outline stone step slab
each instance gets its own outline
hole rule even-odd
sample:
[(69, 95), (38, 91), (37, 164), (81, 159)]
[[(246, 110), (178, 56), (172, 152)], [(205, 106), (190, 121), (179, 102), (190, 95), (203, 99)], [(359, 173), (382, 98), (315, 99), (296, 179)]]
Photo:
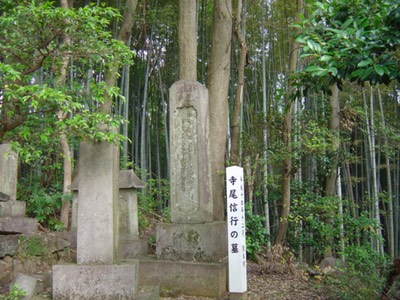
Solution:
[(36, 219), (24, 217), (0, 217), (0, 234), (24, 234), (29, 235), (34, 234), (38, 232), (38, 223)]
[(0, 217), (24, 217), (26, 212), (26, 202), (20, 201), (8, 201), (6, 202), (0, 202)]

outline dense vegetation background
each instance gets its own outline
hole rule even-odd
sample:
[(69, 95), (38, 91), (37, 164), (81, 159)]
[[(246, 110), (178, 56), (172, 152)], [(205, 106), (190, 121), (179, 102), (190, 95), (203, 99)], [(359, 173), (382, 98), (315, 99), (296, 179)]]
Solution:
[[(356, 267), (357, 278), (366, 279), (364, 274), (377, 274), (370, 280), (381, 287), (382, 271), (389, 260), (399, 256), (400, 141), (400, 51), (400, 8), (397, 0), (290, 1), (286, 0), (237, 0), (227, 18), (232, 23), (228, 95), (225, 163), (244, 166), (246, 179), (248, 253), (251, 258), (276, 244), (288, 246), (300, 261), (312, 263), (328, 256), (340, 257)], [(0, 7), (0, 143), (11, 142), (20, 153), (19, 199), (28, 202), (28, 213), (53, 230), (67, 230), (70, 196), (67, 187), (72, 179), (78, 156), (79, 141), (86, 139), (115, 141), (121, 144), (121, 168), (134, 168), (147, 185), (140, 198), (141, 226), (149, 226), (149, 215), (168, 219), (169, 199), (168, 88), (179, 79), (178, 40), (178, 1), (170, 0), (115, 1), (69, 0), (56, 1), (2, 0)], [(210, 87), (214, 38), (213, 13), (231, 1), (197, 0), (197, 79)], [(119, 128), (119, 134), (105, 133), (97, 129), (100, 122)], [(123, 31), (129, 9), (132, 17), (128, 30)]]

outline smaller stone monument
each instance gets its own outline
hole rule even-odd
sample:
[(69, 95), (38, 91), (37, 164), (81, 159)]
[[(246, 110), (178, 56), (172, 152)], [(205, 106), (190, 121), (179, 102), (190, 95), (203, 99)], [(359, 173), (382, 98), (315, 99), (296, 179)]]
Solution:
[(38, 224), (36, 220), (32, 218), (28, 218), (25, 216), (26, 210), (26, 202), (16, 200), (17, 196), (18, 161), (18, 153), (12, 150), (12, 145), (7, 143), (5, 144), (0, 144), (0, 234), (35, 234), (38, 230)]
[(119, 175), (118, 171), (119, 159), (119, 151), (116, 145), (105, 142), (82, 142), (80, 146), (79, 178), (79, 196), (77, 216), (77, 264), (65, 265), (54, 265), (52, 270), (53, 274), (53, 299), (136, 299), (138, 292), (138, 264), (137, 260), (131, 260), (127, 263), (122, 263), (119, 259), (119, 230), (118, 185)]
[[(137, 258), (147, 253), (148, 249), (147, 241), (139, 238), (138, 207), (137, 190), (145, 187), (145, 184), (136, 175), (133, 170), (120, 170), (118, 181), (119, 195), (118, 199), (119, 217), (120, 256), (122, 259)], [(73, 192), (72, 207), (72, 215), (71, 230), (76, 230), (77, 228), (79, 193), (79, 176), (76, 176), (69, 188)]]

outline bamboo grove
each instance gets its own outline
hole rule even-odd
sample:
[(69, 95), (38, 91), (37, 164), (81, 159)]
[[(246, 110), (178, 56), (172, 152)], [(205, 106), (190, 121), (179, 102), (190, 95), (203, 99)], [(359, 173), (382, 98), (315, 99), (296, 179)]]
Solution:
[[(307, 3), (285, 0), (233, 0), (228, 97), (228, 123), (225, 165), (237, 164), (244, 167), (246, 180), (246, 196), (251, 220), (259, 220), (262, 225), (262, 244), (266, 247), (276, 244), (288, 245), (305, 262), (328, 255), (344, 256), (348, 247), (366, 245), (377, 252), (395, 257), (399, 255), (400, 153), (400, 94), (399, 81), (400, 7), (396, 1), (345, 0)], [(130, 31), (122, 32), (122, 17), (128, 8), (123, 0), (107, 1), (81, 0), (56, 2), (19, 0), (4, 1), (0, 4), (0, 25), (5, 29), (0, 41), (0, 141), (10, 141), (18, 148), (22, 161), (19, 184), (19, 198), (27, 201), (30, 213), (52, 229), (68, 228), (68, 217), (61, 217), (62, 206), (70, 199), (66, 190), (65, 173), (66, 155), (71, 156), (71, 165), (77, 164), (79, 140), (90, 138), (121, 142), (121, 168), (134, 168), (148, 186), (140, 201), (142, 215), (168, 216), (169, 200), (168, 194), (169, 162), (168, 89), (178, 78), (178, 0), (150, 0), (134, 1)], [(197, 0), (197, 79), (208, 86), (213, 30), (213, 12), (227, 1)], [(94, 129), (99, 122), (107, 122), (120, 129), (120, 135), (104, 136)], [(101, 109), (106, 94), (113, 101), (110, 110)], [(15, 10), (17, 4), (28, 9)], [(118, 74), (113, 85), (111, 77)]]

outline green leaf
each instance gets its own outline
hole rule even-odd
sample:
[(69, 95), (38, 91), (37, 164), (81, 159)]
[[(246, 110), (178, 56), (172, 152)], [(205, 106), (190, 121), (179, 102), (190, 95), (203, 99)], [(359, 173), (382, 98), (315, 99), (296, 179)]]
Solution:
[(361, 80), (365, 80), (372, 72), (373, 71), (373, 67), (368, 67), (370, 68), (364, 69), (361, 71), (360, 76)]
[(383, 66), (379, 65), (375, 65), (374, 68), (375, 72), (380, 76), (384, 75), (385, 71), (385, 68)]
[(328, 55), (323, 55), (322, 57), (321, 55), (320, 61), (327, 62), (331, 60), (332, 60), (332, 56)]
[(315, 72), (323, 70), (321, 67), (314, 65), (308, 67), (304, 70), (307, 72)]
[(361, 68), (372, 64), (373, 63), (372, 59), (368, 58), (368, 59), (362, 61), (357, 64), (357, 67)]

